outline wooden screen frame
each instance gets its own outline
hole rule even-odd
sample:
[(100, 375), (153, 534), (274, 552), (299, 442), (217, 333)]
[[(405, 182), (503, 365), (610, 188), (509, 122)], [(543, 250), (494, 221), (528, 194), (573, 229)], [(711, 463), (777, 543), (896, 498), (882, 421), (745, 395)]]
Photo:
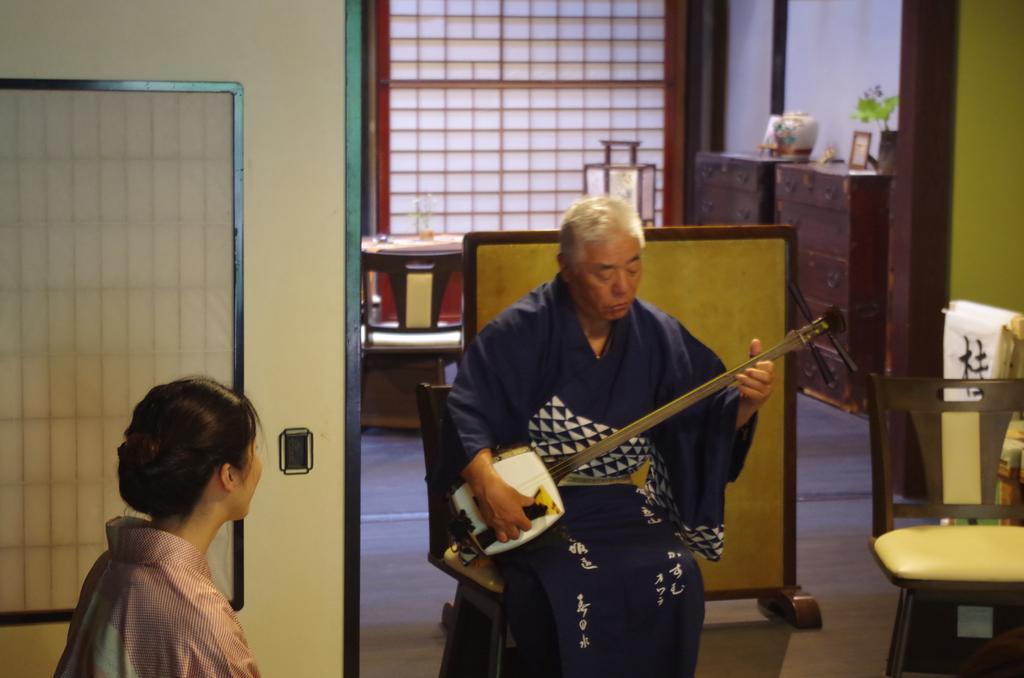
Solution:
[[(233, 279), (232, 326), (232, 388), (240, 393), (244, 392), (244, 345), (243, 214), (243, 89), (241, 84), (231, 82), (113, 80), (0, 79), (0, 90), (71, 91), (157, 93), (223, 93), (232, 96), (232, 248), (232, 273)], [(234, 610), (240, 610), (244, 605), (244, 520), (233, 521), (231, 550), (232, 594), (229, 603)], [(10, 612), (0, 612), (0, 626), (70, 621), (74, 609), (49, 610)]]

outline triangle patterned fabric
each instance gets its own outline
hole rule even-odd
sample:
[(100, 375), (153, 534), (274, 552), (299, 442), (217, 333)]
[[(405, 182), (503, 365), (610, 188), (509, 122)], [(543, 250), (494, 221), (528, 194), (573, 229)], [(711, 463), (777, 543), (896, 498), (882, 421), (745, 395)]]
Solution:
[[(675, 524), (679, 526), (681, 539), (694, 552), (710, 560), (719, 560), (724, 544), (724, 525), (710, 526), (686, 526), (679, 517), (662, 457), (648, 436), (637, 436), (610, 452), (576, 469), (569, 477), (587, 480), (610, 479), (622, 479), (634, 473), (650, 458), (651, 462), (645, 486), (638, 489), (650, 502), (667, 510)], [(577, 415), (555, 395), (532, 416), (528, 428), (533, 450), (548, 464), (562, 460), (613, 434), (616, 429)]]

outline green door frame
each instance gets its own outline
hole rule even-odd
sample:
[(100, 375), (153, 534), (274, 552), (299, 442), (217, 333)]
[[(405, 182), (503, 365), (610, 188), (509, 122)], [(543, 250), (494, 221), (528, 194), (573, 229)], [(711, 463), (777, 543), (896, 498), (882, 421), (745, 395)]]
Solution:
[(343, 546), (343, 675), (355, 678), (359, 675), (360, 545), (360, 495), (361, 450), (359, 417), (360, 405), (360, 313), (359, 294), (361, 238), (362, 222), (364, 218), (366, 141), (364, 125), (366, 101), (366, 60), (363, 53), (366, 19), (364, 3), (360, 0), (345, 0), (345, 207), (344, 261), (345, 265), (344, 313), (345, 359), (344, 420), (345, 426), (343, 496), (344, 525)]

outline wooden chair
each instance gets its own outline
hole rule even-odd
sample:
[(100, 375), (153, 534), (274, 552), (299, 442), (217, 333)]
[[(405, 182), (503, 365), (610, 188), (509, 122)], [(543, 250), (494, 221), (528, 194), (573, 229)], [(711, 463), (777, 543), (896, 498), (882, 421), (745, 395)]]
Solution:
[[(978, 520), (1017, 522), (1024, 519), (1024, 505), (997, 504), (998, 471), (1007, 428), (1013, 414), (1024, 409), (1024, 380), (993, 380), (977, 381), (871, 376), (869, 392), (873, 495), (872, 554), (891, 582), (900, 588), (900, 600), (891, 643), (889, 662), (892, 676), (899, 677), (904, 670), (914, 608), (950, 602), (959, 605), (1024, 606), (1024, 528), (1016, 524), (977, 524)], [(889, 416), (905, 412), (921, 448), (926, 497), (919, 501), (897, 501), (892, 494)], [(945, 401), (944, 389), (976, 390), (983, 396), (977, 401)], [(945, 643), (931, 637), (928, 651), (943, 651)], [(916, 519), (912, 525), (895, 527), (895, 519)], [(950, 642), (960, 642), (954, 623)], [(936, 524), (946, 519), (957, 519), (954, 525)], [(912, 669), (936, 672), (935, 668), (917, 668)], [(932, 621), (922, 615), (922, 626)], [(977, 640), (974, 650), (985, 641)]]
[[(444, 383), (445, 366), (457, 361), (461, 351), (461, 319), (448, 323), (441, 319), (441, 307), (445, 292), (453, 276), (461, 272), (461, 252), (401, 252), (381, 251), (362, 253), (362, 287), (364, 300), (362, 315), (362, 425), (407, 428), (418, 428), (414, 388), (420, 382)], [(394, 318), (385, 318), (382, 308), (394, 308)], [(379, 297), (393, 303), (377, 303)]]
[[(456, 551), (450, 544), (448, 526), (452, 517), (447, 499), (428, 491), (429, 562), (457, 581), (454, 603), (445, 604), (442, 616), (447, 635), (439, 678), (456, 678), (467, 676), (498, 678), (505, 673), (506, 624), (502, 604), (504, 582), (496, 566), (479, 559), (467, 566), (462, 564)], [(441, 430), (446, 400), (451, 386), (421, 383), (417, 387), (416, 393), (421, 426), (426, 474), (429, 478), (439, 458), (441, 441)]]

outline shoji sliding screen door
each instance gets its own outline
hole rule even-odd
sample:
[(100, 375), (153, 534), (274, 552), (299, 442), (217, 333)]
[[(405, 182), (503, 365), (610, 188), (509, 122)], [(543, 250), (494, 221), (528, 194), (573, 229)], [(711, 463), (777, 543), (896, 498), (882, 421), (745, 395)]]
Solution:
[(666, 0), (381, 0), (378, 5), (377, 94), (378, 229), (395, 234), (415, 233), (426, 212), (433, 231), (455, 232), (557, 228), (562, 212), (584, 192), (583, 164), (604, 162), (602, 139), (640, 141), (638, 162), (656, 164), (656, 224), (662, 224), (662, 178), (665, 160), (667, 70)]
[[(185, 375), (205, 374), (241, 390), (241, 86), (227, 83), (0, 81), (0, 624), (67, 619), (88, 569), (105, 548), (104, 521), (128, 511), (118, 493), (115, 454), (135, 403), (154, 385)], [(237, 607), (241, 605), (241, 523), (225, 527), (208, 553), (217, 583)]]

